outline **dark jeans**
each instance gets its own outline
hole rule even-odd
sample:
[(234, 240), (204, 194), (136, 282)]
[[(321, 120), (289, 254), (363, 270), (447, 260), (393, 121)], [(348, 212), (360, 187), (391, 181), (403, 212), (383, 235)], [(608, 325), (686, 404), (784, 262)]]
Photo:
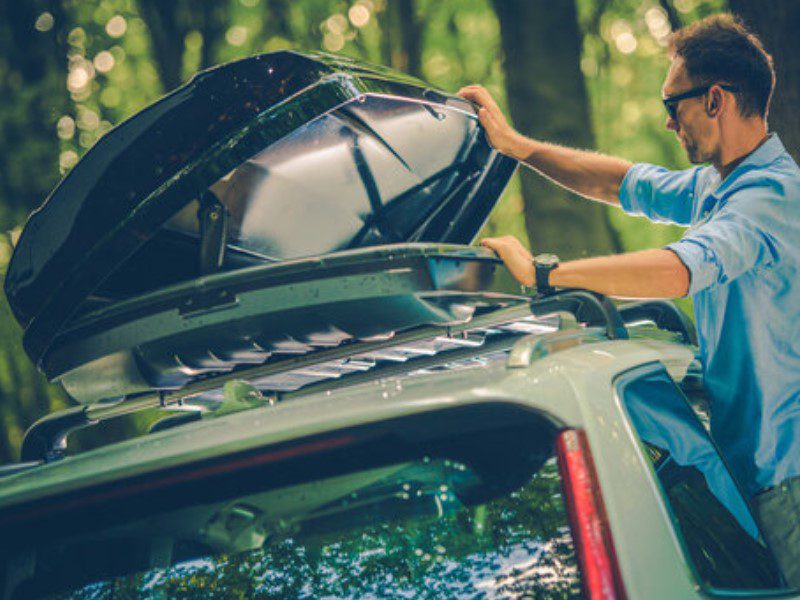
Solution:
[(800, 476), (785, 480), (780, 484), (756, 495), (754, 499), (754, 505), (762, 531), (788, 583), (796, 588), (800, 588)]

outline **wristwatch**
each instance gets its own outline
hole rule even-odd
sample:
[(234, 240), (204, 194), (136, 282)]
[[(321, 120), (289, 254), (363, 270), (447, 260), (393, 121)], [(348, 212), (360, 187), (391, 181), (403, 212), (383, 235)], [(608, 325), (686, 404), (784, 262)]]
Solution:
[(559, 267), (559, 258), (554, 254), (544, 253), (535, 256), (533, 261), (535, 272), (535, 279), (537, 292), (542, 295), (548, 295), (555, 292), (555, 288), (550, 285), (549, 280), (550, 272)]

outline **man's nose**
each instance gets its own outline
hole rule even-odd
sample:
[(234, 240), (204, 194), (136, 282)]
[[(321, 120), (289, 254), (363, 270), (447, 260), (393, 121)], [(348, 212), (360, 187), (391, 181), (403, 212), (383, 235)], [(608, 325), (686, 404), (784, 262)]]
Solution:
[(671, 130), (678, 132), (680, 128), (680, 126), (677, 120), (672, 118), (672, 117), (667, 115), (665, 125), (666, 129)]

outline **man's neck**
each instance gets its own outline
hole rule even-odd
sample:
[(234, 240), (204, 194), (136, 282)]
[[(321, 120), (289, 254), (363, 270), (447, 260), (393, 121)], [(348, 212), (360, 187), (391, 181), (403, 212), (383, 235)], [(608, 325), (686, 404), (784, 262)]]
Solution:
[(757, 119), (737, 127), (736, 131), (723, 140), (718, 158), (713, 161), (713, 165), (723, 180), (742, 162), (768, 139), (766, 120)]

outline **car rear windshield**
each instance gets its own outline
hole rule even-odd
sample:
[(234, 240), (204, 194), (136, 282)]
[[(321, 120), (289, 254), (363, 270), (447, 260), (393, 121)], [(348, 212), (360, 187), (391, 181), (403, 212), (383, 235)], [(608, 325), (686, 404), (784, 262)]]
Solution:
[[(15, 598), (45, 595), (73, 598), (370, 597), (473, 596), (579, 597), (580, 582), (553, 452), (554, 429), (534, 413), (515, 410), (498, 420), (496, 405), (479, 410), (442, 412), (381, 426), (381, 431), (360, 429), (260, 451), (250, 462), (239, 456), (208, 470), (216, 474), (192, 486), (167, 486), (166, 492), (91, 508), (70, 518), (70, 533), (34, 532), (41, 539), (8, 555), (6, 574)], [(237, 467), (221, 478), (218, 474), (230, 463)], [(158, 488), (152, 481), (150, 486), (131, 485), (131, 489)], [(275, 462), (263, 456), (291, 457)], [(115, 511), (134, 518), (115, 519)], [(78, 520), (86, 530), (75, 531)]]

